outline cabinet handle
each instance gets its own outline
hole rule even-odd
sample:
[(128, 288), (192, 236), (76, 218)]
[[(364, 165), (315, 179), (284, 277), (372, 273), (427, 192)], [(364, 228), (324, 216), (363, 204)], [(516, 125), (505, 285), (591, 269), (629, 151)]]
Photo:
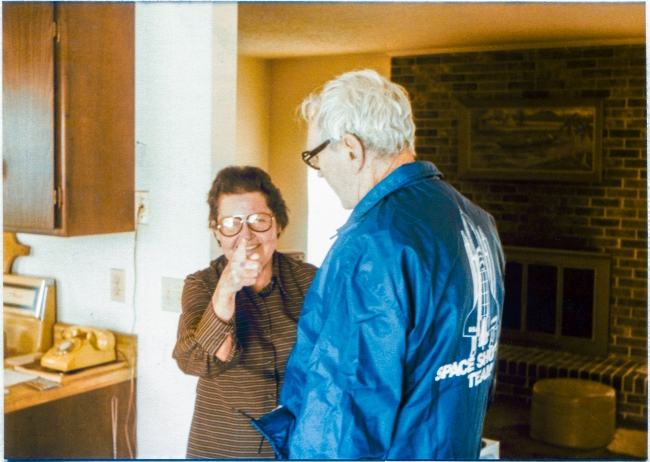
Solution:
[(59, 185), (57, 188), (53, 190), (53, 204), (55, 207), (60, 205), (62, 192), (61, 193), (61, 188)]
[(52, 37), (56, 39), (54, 40), (57, 42), (61, 41), (59, 39), (59, 31), (57, 22), (52, 22), (52, 27), (51, 25), (52, 33)]

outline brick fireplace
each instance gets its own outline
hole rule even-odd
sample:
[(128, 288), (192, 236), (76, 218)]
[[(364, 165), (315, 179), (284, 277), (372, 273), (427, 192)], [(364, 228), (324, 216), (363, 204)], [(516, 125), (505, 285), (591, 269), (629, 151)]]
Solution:
[[(548, 377), (575, 377), (607, 383), (617, 389), (617, 410), (619, 418), (647, 422), (647, 216), (646, 45), (617, 45), (435, 54), (393, 57), (392, 62), (392, 80), (404, 86), (412, 98), (416, 125), (416, 147), (418, 158), (434, 162), (454, 187), (494, 216), (504, 245), (543, 249), (591, 252), (611, 256), (606, 354), (588, 355), (501, 340), (499, 357), (498, 393), (530, 400), (533, 381)], [(461, 179), (458, 175), (458, 116), (454, 104), (490, 100), (572, 100), (581, 99), (600, 99), (603, 104), (602, 163), (602, 182), (573, 182)]]

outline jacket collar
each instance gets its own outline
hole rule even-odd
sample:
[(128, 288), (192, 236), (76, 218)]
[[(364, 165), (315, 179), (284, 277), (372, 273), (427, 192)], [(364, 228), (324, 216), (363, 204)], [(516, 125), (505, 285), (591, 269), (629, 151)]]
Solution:
[(389, 194), (408, 185), (413, 182), (428, 177), (437, 177), (442, 180), (443, 176), (433, 163), (425, 161), (415, 161), (401, 166), (396, 169), (371, 189), (361, 200), (355, 207), (347, 222), (342, 227), (337, 230), (338, 234), (346, 230), (359, 220), (380, 201)]

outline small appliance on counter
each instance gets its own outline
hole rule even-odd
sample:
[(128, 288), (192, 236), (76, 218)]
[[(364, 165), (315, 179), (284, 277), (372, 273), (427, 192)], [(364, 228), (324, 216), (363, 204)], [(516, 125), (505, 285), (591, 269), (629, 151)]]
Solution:
[(46, 351), (53, 345), (53, 327), (56, 320), (56, 287), (54, 279), (10, 274), (4, 274), (3, 279), (4, 338), (4, 358)]
[(108, 331), (86, 326), (72, 326), (62, 330), (60, 340), (46, 353), (42, 357), (40, 362), (41, 366), (60, 371), (67, 372), (102, 364), (116, 360), (116, 342), (114, 334)]
[[(54, 327), (54, 345), (44, 354), (40, 352), (10, 358), (5, 360), (5, 367), (11, 367), (14, 371), (43, 379), (56, 384), (65, 385), (124, 369), (128, 370), (128, 366), (133, 359), (135, 352), (130, 336), (88, 326), (82, 326), (57, 323)], [(123, 359), (118, 359), (119, 354)]]

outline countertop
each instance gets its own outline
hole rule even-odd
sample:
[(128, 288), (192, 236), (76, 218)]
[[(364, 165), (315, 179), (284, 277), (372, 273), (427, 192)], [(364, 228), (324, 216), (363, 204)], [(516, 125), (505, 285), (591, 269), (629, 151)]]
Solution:
[(38, 390), (25, 383), (16, 384), (7, 388), (8, 392), (4, 397), (4, 412), (5, 414), (59, 399), (71, 396), (125, 381), (135, 379), (135, 371), (126, 364), (124, 367), (106, 372), (101, 372), (95, 375), (73, 381), (60, 386), (44, 390)]
[[(59, 386), (44, 390), (39, 390), (29, 385), (25, 382), (6, 387), (7, 392), (4, 396), (4, 414), (9, 413), (100, 388), (135, 379), (137, 374), (136, 367), (137, 336), (114, 332), (116, 339), (117, 356), (119, 363), (112, 367), (96, 366), (96, 373), (90, 369), (81, 377), (63, 381)], [(60, 335), (61, 330), (69, 325), (57, 322), (54, 327), (55, 344)]]

